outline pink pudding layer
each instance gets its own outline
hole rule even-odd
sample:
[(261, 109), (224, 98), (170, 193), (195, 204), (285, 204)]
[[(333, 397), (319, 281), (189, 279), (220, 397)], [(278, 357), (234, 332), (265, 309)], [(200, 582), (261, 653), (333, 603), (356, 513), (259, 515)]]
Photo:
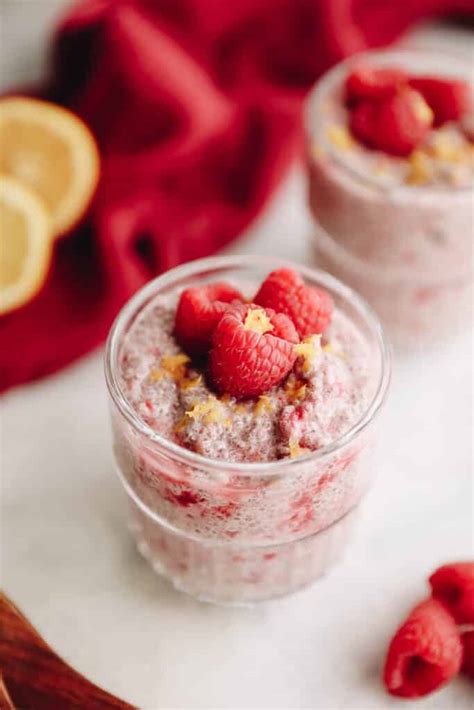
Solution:
[[(170, 579), (177, 588), (205, 600), (223, 603), (246, 603), (284, 595), (314, 581), (339, 556), (349, 534), (357, 505), (372, 479), (372, 424), (331, 450), (330, 445), (340, 439), (364, 416), (374, 397), (381, 366), (363, 333), (338, 307), (324, 336), (308, 338), (301, 347), (293, 371), (281, 384), (258, 398), (239, 401), (226, 395), (219, 395), (207, 384), (205, 371), (188, 360), (173, 334), (179, 291), (155, 296), (137, 316), (122, 340), (118, 358), (121, 392), (142, 423), (159, 436), (157, 441), (132, 427), (112, 408), (116, 460), (131, 503), (132, 527), (140, 550), (158, 572)], [(312, 454), (329, 445), (328, 453), (316, 459)], [(170, 453), (170, 442), (177, 447)]]
[[(473, 115), (431, 129), (421, 144), (410, 155), (398, 156), (366, 147), (350, 131), (351, 109), (346, 106), (344, 83), (354, 64), (350, 62), (337, 66), (317, 85), (309, 100), (307, 118), (309, 189), (309, 205), (315, 220), (315, 251), (318, 266), (332, 273), (361, 293), (374, 308), (397, 345), (411, 347), (445, 338), (461, 328), (468, 320), (471, 312), (473, 275), (472, 260), (474, 177), (474, 149), (470, 124)], [(403, 69), (413, 74), (439, 74), (439, 57), (416, 52), (368, 53), (363, 60), (367, 66)], [(472, 82), (471, 68), (456, 60), (443, 56), (442, 73)]]

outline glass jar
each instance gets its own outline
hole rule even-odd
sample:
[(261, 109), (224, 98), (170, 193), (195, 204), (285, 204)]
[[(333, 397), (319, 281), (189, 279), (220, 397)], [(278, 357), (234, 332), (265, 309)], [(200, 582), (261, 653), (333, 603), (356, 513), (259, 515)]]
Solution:
[[(108, 339), (105, 368), (110, 400), (115, 455), (119, 477), (130, 501), (131, 526), (140, 551), (156, 571), (168, 578), (177, 588), (203, 600), (231, 604), (247, 603), (285, 595), (314, 581), (338, 558), (350, 534), (356, 509), (374, 474), (373, 448), (376, 418), (385, 399), (390, 373), (390, 360), (381, 327), (371, 310), (356, 294), (327, 274), (271, 258), (234, 256), (214, 258), (192, 262), (158, 277), (135, 295), (118, 316)], [(120, 387), (119, 367), (122, 343), (134, 320), (155, 296), (215, 280), (225, 280), (240, 286), (256, 286), (272, 270), (282, 266), (291, 266), (300, 272), (308, 284), (323, 287), (331, 293), (337, 307), (355, 324), (365, 341), (373, 375), (370, 384), (370, 403), (363, 415), (344, 436), (321, 449), (298, 458), (258, 463), (232, 463), (209, 459), (160, 436), (145, 423), (130, 406)]]
[[(366, 52), (339, 64), (320, 80), (308, 98), (305, 113), (310, 210), (314, 220), (313, 240), (317, 265), (329, 271), (361, 293), (377, 312), (394, 342), (403, 347), (422, 345), (450, 336), (468, 322), (471, 311), (473, 276), (472, 260), (474, 177), (468, 152), (465, 163), (451, 166), (453, 183), (427, 184), (407, 184), (393, 178), (388, 166), (397, 171), (397, 160), (375, 151), (356, 151), (347, 141), (347, 112), (344, 106), (344, 79), (353, 66), (362, 62), (374, 67), (399, 67), (410, 73), (461, 78), (472, 83), (472, 69), (468, 62), (434, 52), (418, 50)], [(343, 134), (339, 133), (334, 134), (334, 126), (343, 128)], [(463, 180), (457, 184), (454, 177), (462, 174)]]

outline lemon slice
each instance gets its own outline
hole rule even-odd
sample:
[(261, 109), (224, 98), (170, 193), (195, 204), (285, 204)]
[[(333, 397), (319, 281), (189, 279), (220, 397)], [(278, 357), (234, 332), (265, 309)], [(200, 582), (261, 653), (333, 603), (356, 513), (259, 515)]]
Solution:
[(9, 175), (28, 187), (42, 199), (51, 213), (53, 222), (53, 232), (57, 235), (67, 232), (83, 214), (95, 190), (99, 174), (99, 156), (93, 136), (83, 122), (71, 112), (57, 105), (34, 99), (22, 97), (11, 97), (0, 100), (0, 173)]
[(44, 204), (35, 194), (18, 182), (7, 176), (0, 176), (0, 314), (5, 314), (26, 303), (39, 291), (45, 280), (51, 259), (53, 242), (51, 218)]

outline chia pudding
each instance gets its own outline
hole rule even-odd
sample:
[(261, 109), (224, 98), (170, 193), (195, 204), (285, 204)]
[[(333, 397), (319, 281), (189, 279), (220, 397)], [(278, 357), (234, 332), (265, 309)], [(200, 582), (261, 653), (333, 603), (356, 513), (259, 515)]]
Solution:
[[(369, 52), (338, 65), (319, 82), (308, 100), (306, 118), (310, 210), (315, 220), (314, 241), (317, 263), (360, 292), (375, 308), (396, 344), (410, 347), (431, 342), (452, 333), (465, 323), (471, 311), (473, 274), (472, 261), (474, 174), (474, 145), (471, 65), (458, 59), (427, 52), (402, 50), (391, 52)], [(411, 96), (420, 102), (417, 107), (421, 118), (432, 122), (414, 148), (397, 155), (367, 144), (357, 135), (354, 111), (347, 98), (348, 79), (357, 67), (407, 73)], [(462, 118), (438, 122), (418, 89), (420, 80), (434, 75), (441, 80), (465, 84), (468, 99)]]
[[(384, 398), (388, 375), (387, 358), (380, 329), (367, 308), (349, 291), (327, 275), (302, 269), (307, 284), (329, 290), (335, 304), (331, 322), (322, 334), (312, 334), (294, 343), (294, 363), (280, 382), (257, 396), (241, 397), (215, 389), (206, 359), (190, 357), (176, 336), (176, 315), (183, 288), (203, 285), (222, 277), (241, 292), (246, 304), (252, 300), (266, 272), (272, 268), (273, 260), (238, 257), (191, 263), (157, 279), (131, 300), (118, 320), (109, 339), (106, 370), (111, 398), (115, 453), (120, 476), (130, 499), (132, 527), (142, 554), (178, 588), (205, 600), (227, 603), (245, 603), (287, 594), (319, 577), (339, 555), (351, 529), (356, 508), (373, 475), (372, 447), (374, 435), (373, 419)], [(254, 317), (260, 307), (241, 305), (246, 311)]]

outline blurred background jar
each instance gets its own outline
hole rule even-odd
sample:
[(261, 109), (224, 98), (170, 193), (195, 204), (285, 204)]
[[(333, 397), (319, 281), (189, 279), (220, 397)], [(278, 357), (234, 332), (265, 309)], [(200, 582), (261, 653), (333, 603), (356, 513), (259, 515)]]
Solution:
[(345, 95), (345, 79), (355, 66), (396, 69), (411, 74), (466, 80), (472, 86), (472, 69), (469, 62), (431, 51), (400, 50), (381, 52), (368, 52), (339, 64), (320, 80), (307, 100), (305, 120), (310, 211), (313, 218), (314, 251), (318, 266), (332, 273), (362, 294), (376, 310), (394, 343), (403, 348), (411, 348), (449, 337), (467, 323), (472, 309), (473, 268), (472, 263), (474, 164), (472, 142), (458, 135), (468, 123), (459, 126), (449, 123), (431, 132), (426, 144), (405, 157), (398, 157), (367, 148), (355, 140), (349, 129), (350, 117)]

